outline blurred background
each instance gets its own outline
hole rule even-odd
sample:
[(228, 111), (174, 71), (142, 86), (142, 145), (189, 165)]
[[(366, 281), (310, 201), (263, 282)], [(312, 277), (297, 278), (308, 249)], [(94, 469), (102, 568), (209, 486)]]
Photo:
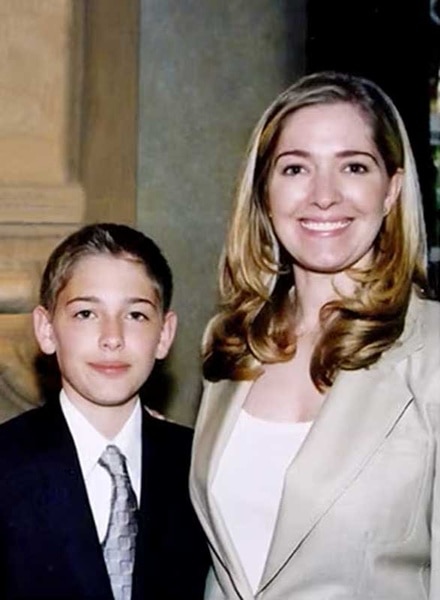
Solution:
[(143, 391), (144, 401), (176, 421), (191, 425), (197, 411), (200, 389), (199, 345), (204, 326), (215, 310), (217, 266), (238, 173), (249, 134), (264, 108), (284, 88), (306, 72), (333, 68), (367, 76), (380, 84), (395, 101), (407, 124), (415, 153), (422, 185), (430, 249), (430, 274), (433, 287), (439, 292), (440, 238), (440, 21), (439, 0), (274, 0), (37, 0), (0, 0), (0, 421), (38, 404), (53, 391), (57, 377), (52, 364), (39, 360), (30, 326), (30, 313), (35, 303), (39, 276), (49, 252), (60, 239), (85, 222), (114, 221), (132, 224), (154, 238), (163, 249), (175, 274), (175, 308), (180, 318), (179, 332), (171, 357), (157, 367), (154, 377)]

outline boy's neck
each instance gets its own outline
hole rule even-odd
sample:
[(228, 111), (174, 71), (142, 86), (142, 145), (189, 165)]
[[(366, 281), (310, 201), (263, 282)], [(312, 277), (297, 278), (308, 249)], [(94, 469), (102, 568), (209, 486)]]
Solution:
[(138, 398), (137, 397), (121, 405), (105, 406), (95, 404), (91, 402), (85, 403), (79, 403), (66, 394), (69, 400), (81, 413), (92, 426), (102, 435), (109, 440), (113, 440), (122, 429), (132, 414)]

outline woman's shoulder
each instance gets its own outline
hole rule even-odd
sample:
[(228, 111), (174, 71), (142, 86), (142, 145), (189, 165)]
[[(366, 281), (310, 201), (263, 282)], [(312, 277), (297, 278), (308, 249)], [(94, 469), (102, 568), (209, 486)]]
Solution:
[(251, 383), (245, 380), (221, 379), (214, 381), (203, 379), (202, 386), (202, 396), (201, 401), (204, 402), (208, 401), (211, 402), (220, 398), (222, 399), (226, 397), (227, 399), (236, 392), (239, 387)]
[(423, 341), (426, 343), (427, 341), (432, 339), (433, 342), (440, 344), (440, 301), (421, 298), (416, 298), (414, 302), (416, 310), (416, 317), (420, 324)]
[(415, 329), (410, 337), (415, 341), (410, 354), (407, 370), (407, 376), (413, 393), (421, 402), (439, 404), (440, 400), (439, 390), (440, 374), (440, 301), (417, 298), (412, 301), (410, 317), (414, 319)]

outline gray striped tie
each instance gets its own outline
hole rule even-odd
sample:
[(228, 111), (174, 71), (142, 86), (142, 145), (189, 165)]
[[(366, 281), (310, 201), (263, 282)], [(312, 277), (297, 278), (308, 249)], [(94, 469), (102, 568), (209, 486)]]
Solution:
[(107, 531), (102, 546), (105, 560), (115, 600), (131, 600), (132, 578), (135, 554), (135, 545), (137, 530), (137, 506), (136, 499), (128, 474), (125, 457), (116, 446), (109, 444), (97, 463), (107, 470), (112, 480), (112, 493), (110, 515)]

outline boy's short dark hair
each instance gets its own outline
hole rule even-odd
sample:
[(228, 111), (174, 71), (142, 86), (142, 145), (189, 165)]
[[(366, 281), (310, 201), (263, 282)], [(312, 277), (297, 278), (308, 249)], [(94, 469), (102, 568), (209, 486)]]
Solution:
[(156, 289), (164, 314), (170, 309), (173, 288), (172, 273), (168, 263), (157, 244), (150, 238), (140, 232), (126, 225), (111, 223), (98, 223), (85, 226), (70, 235), (55, 248), (49, 258), (42, 276), (40, 288), (40, 304), (50, 312), (54, 311), (59, 294), (67, 284), (72, 275), (73, 269), (79, 260), (88, 256), (109, 255), (121, 258), (125, 255), (141, 263)]

